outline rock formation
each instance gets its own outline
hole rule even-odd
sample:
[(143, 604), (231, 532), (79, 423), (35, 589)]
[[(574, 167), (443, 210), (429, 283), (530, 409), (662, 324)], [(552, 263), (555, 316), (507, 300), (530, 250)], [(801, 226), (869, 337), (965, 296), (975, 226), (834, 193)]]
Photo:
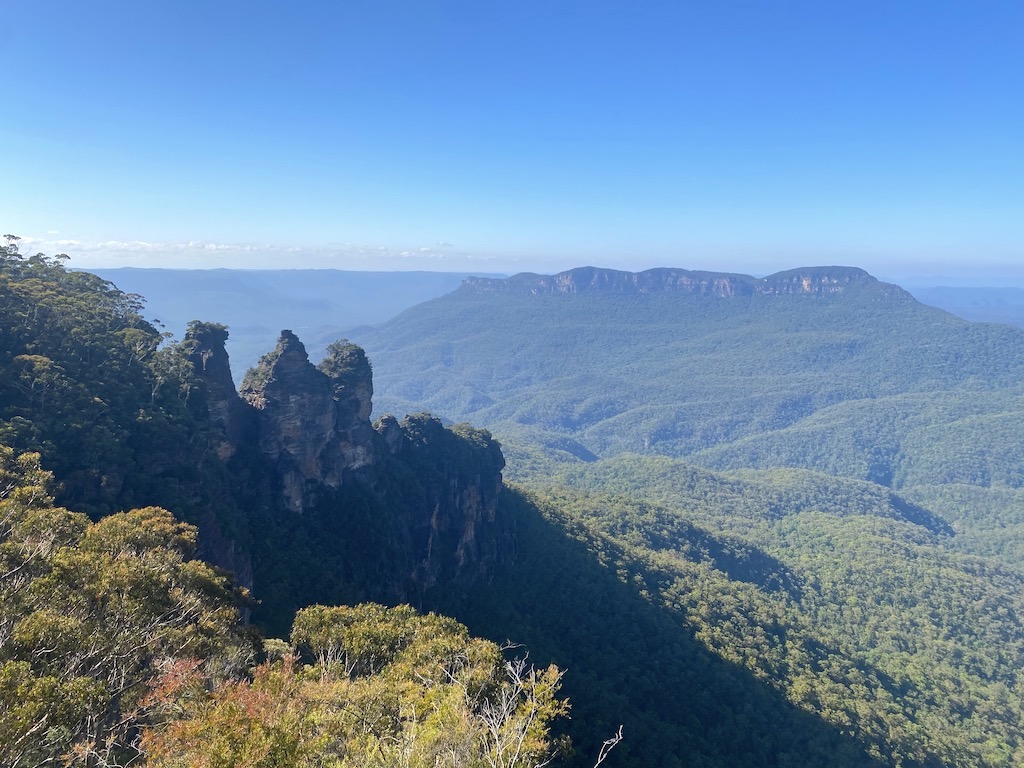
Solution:
[(411, 547), (419, 555), (412, 574), (414, 582), (428, 588), (460, 578), (485, 578), (489, 569), (503, 554), (500, 548), (508, 542), (508, 530), (498, 516), (498, 497), (502, 487), (501, 471), (505, 462), (499, 446), (487, 431), (460, 424), (447, 430), (439, 420), (426, 414), (407, 416), (400, 424), (392, 417), (380, 420), (378, 429), (394, 456), (414, 473), (408, 486), (419, 514), (407, 521)]
[(192, 322), (185, 336), (185, 348), (190, 350), (189, 358), (198, 379), (202, 382), (207, 424), (211, 432), (214, 449), (221, 460), (227, 460), (233, 457), (241, 446), (250, 442), (256, 435), (255, 415), (241, 398), (235, 388), (231, 373), (229, 360), (225, 345), (228, 335), (227, 328), (221, 324)]
[[(331, 345), (319, 367), (310, 363), (303, 343), (289, 330), (282, 331), (278, 344), (245, 376), (240, 394), (233, 389), (224, 344), (228, 334), (222, 325), (194, 323), (189, 330), (190, 359), (202, 387), (205, 420), (212, 445), (244, 496), (238, 506), (261, 510), (266, 525), (319, 542), (316, 562), (304, 562), (302, 568), (335, 573), (317, 578), (328, 584), (346, 580), (348, 574), (374, 573), (375, 588), (361, 592), (371, 599), (408, 600), (424, 593), (483, 578), (510, 547), (511, 531), (497, 513), (504, 458), (488, 432), (462, 425), (449, 429), (425, 413), (400, 421), (389, 415), (381, 418), (375, 430), (370, 421), (373, 388), (371, 365), (362, 349), (343, 340)], [(219, 564), (230, 556), (237, 569), (238, 553), (226, 551), (230, 542), (211, 521), (208, 540)], [(287, 542), (263, 554), (263, 560), (287, 556)], [(297, 595), (297, 602), (338, 599), (332, 594)], [(259, 573), (254, 586), (259, 595)]]
[(257, 366), (246, 375), (241, 392), (242, 398), (257, 411), (259, 450), (271, 463), (283, 506), (291, 512), (300, 513), (314, 502), (319, 489), (340, 487), (347, 471), (365, 468), (372, 464), (372, 443), (365, 446), (354, 466), (347, 463), (336, 426), (343, 420), (330, 378), (310, 363), (304, 346), (290, 330), (284, 330), (281, 335), (275, 350), (262, 358)]
[(584, 267), (549, 276), (523, 273), (505, 279), (471, 277), (462, 282), (464, 289), (480, 293), (557, 294), (605, 293), (646, 294), (677, 292), (726, 298), (759, 295), (793, 295), (824, 296), (843, 292), (855, 286), (869, 285), (892, 295), (909, 295), (896, 286), (880, 282), (861, 269), (852, 267), (818, 267), (795, 269), (761, 278), (746, 275), (665, 268), (657, 268), (636, 273), (602, 268)]

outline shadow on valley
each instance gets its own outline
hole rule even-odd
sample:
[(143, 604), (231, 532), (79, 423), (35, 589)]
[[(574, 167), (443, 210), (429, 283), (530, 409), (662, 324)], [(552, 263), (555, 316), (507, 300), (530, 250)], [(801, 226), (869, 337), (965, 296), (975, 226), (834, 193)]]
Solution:
[(935, 534), (946, 536), (956, 536), (956, 531), (949, 523), (928, 509), (908, 501), (895, 493), (889, 493), (889, 501), (893, 509), (909, 522), (923, 527)]
[(509, 639), (527, 646), (535, 663), (554, 662), (566, 671), (564, 690), (572, 701), (572, 719), (567, 728), (578, 753), (573, 764), (591, 766), (598, 746), (622, 724), (627, 738), (609, 760), (608, 765), (709, 766), (879, 766), (852, 737), (787, 702), (782, 695), (749, 672), (709, 653), (693, 635), (693, 629), (652, 602), (645, 579), (658, 578), (632, 562), (625, 550), (551, 510), (543, 511), (522, 493), (510, 488), (503, 496), (504, 511), (516, 520), (518, 549), (515, 561), (502, 566), (490, 585), (476, 588), (465, 600), (438, 607), (455, 615), (475, 632), (498, 641)]

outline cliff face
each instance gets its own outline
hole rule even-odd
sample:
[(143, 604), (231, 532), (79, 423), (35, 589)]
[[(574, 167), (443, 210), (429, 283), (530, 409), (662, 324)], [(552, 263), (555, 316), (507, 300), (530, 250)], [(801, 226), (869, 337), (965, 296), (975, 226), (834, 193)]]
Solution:
[(382, 418), (377, 428), (389, 452), (410, 471), (411, 478), (404, 490), (414, 498), (414, 506), (422, 512), (408, 522), (411, 548), (420, 555), (414, 566), (413, 581), (427, 590), (457, 579), (484, 579), (494, 564), (502, 559), (509, 541), (509, 531), (497, 513), (498, 497), (502, 488), (502, 469), (505, 463), (500, 448), (487, 431), (460, 424), (447, 430), (439, 420), (426, 414), (407, 416), (401, 423), (391, 417)]
[(334, 407), (334, 447), (340, 454), (343, 471), (351, 472), (374, 466), (376, 459), (375, 437), (369, 419), (372, 409), (372, 371), (370, 363), (362, 349), (351, 343), (339, 341), (328, 346), (327, 355), (318, 367), (319, 371), (329, 379)]
[(869, 286), (893, 295), (906, 293), (897, 287), (879, 282), (862, 269), (850, 267), (811, 267), (786, 271), (762, 278), (745, 275), (664, 268), (652, 269), (637, 273), (590, 267), (583, 267), (549, 276), (524, 273), (504, 279), (470, 277), (463, 282), (464, 289), (480, 293), (557, 294), (613, 293), (622, 294), (649, 294), (674, 292), (730, 298), (737, 296), (780, 295), (826, 296), (841, 293), (857, 286)]
[[(311, 365), (302, 342), (290, 331), (282, 331), (277, 347), (246, 375), (240, 394), (233, 389), (224, 344), (228, 334), (222, 326), (194, 324), (187, 339), (192, 343), (190, 358), (203, 389), (210, 442), (245, 493), (237, 506), (262, 511), (252, 535), (265, 568), (302, 571), (304, 581), (332, 587), (291, 586), (282, 611), (310, 602), (349, 599), (410, 600), (436, 589), (445, 590), (483, 578), (511, 550), (511, 533), (497, 513), (504, 461), (500, 448), (487, 432), (462, 426), (450, 430), (428, 415), (408, 417), (401, 422), (386, 415), (375, 429), (368, 420), (372, 409), (372, 371), (363, 349), (343, 341), (331, 345), (320, 366)], [(213, 519), (207, 537), (214, 562), (239, 566), (238, 553)], [(312, 558), (307, 550), (289, 556), (292, 541), (316, 542)], [(252, 568), (255, 593), (260, 597), (260, 567)]]
[(256, 432), (255, 415), (241, 398), (235, 388), (231, 373), (229, 359), (224, 345), (229, 335), (225, 326), (209, 323), (192, 323), (185, 336), (185, 344), (190, 350), (189, 358), (198, 379), (202, 382), (207, 420), (214, 449), (221, 460), (229, 460), (237, 453), (239, 446), (245, 445), (255, 438)]
[(336, 489), (356, 472), (366, 479), (372, 478), (375, 461), (375, 449), (368, 417), (372, 390), (368, 361), (362, 356), (362, 371), (351, 372), (352, 387), (339, 377), (332, 377), (310, 363), (304, 345), (291, 331), (284, 330), (273, 352), (263, 358), (243, 381), (241, 396), (257, 413), (259, 451), (271, 462), (284, 509), (298, 514), (314, 503), (322, 489)]

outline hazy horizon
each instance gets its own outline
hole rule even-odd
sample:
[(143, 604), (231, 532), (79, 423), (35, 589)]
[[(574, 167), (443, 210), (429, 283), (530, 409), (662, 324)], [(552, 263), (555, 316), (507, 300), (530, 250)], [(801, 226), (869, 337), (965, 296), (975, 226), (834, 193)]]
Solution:
[(765, 277), (778, 272), (807, 267), (860, 267), (881, 281), (916, 288), (949, 287), (1000, 288), (1024, 288), (1024, 263), (1018, 268), (1008, 268), (1004, 265), (986, 269), (977, 265), (962, 265), (960, 271), (947, 265), (937, 265), (935, 269), (919, 269), (915, 271), (873, 271), (858, 264), (801, 263), (768, 272), (753, 270), (747, 271), (736, 269), (711, 269), (699, 265), (683, 266), (675, 264), (659, 264), (640, 269), (624, 267), (604, 267), (598, 264), (579, 264), (562, 269), (543, 271), (534, 270), (500, 271), (480, 270), (432, 269), (427, 266), (405, 269), (371, 269), (319, 266), (166, 266), (159, 264), (136, 265), (84, 266), (73, 256), (67, 265), (73, 269), (107, 272), (114, 270), (165, 270), (210, 271), (223, 270), (260, 272), (282, 270), (327, 270), (363, 273), (417, 272), (443, 274), (472, 274), (484, 277), (509, 277), (522, 272), (535, 272), (539, 274), (555, 274), (577, 268), (594, 267), (636, 272), (654, 268), (671, 268), (692, 271), (709, 271)]

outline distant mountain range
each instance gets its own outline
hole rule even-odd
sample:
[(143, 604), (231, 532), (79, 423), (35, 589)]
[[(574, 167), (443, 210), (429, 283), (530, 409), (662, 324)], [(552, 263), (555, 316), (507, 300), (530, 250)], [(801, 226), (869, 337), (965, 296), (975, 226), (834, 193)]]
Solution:
[[(91, 270), (126, 291), (146, 296), (148, 317), (157, 319), (179, 339), (188, 321), (214, 319), (230, 327), (228, 347), (236, 383), (261, 355), (272, 349), (282, 328), (288, 328), (301, 334), (314, 360), (319, 359), (328, 344), (359, 326), (380, 324), (411, 307), (455, 290), (471, 273), (414, 272), (366, 272), (322, 269), (260, 270), (215, 269), (207, 270), (121, 268)], [(941, 308), (968, 320), (1006, 323), (1024, 327), (1024, 288), (929, 287), (916, 285), (908, 289), (920, 302)], [(475, 277), (501, 277), (474, 273)], [(524, 278), (518, 275), (510, 285)]]
[(920, 287), (909, 286), (908, 290), (921, 302), (944, 309), (965, 319), (974, 321), (1004, 323), (1024, 328), (1024, 288), (1012, 287), (972, 287), (950, 286)]
[[(520, 275), (506, 279), (470, 278), (455, 292), (413, 308), (377, 328), (358, 331), (353, 339), (365, 347), (376, 369), (378, 412), (426, 409), (453, 420), (466, 419), (498, 429), (547, 434), (549, 445), (569, 438), (593, 456), (635, 451), (690, 457), (714, 467), (798, 465), (900, 485), (924, 472), (921, 464), (895, 459), (921, 422), (936, 430), (935, 419), (918, 414), (943, 406), (942, 423), (997, 414), (1012, 422), (1024, 374), (1024, 331), (1009, 326), (974, 324), (920, 303), (903, 290), (853, 268), (807, 268), (763, 278), (657, 269), (637, 274), (585, 268), (550, 276)], [(793, 456), (794, 434), (807, 455)], [(880, 425), (868, 416), (885, 412)], [(1021, 457), (1002, 455), (1011, 465)]]
[(966, 530), (958, 545), (980, 552), (998, 551), (1024, 563), (1024, 547), (1013, 544), (1024, 532), (1024, 392), (1024, 330), (1004, 325), (972, 323), (916, 301), (910, 294), (857, 269), (820, 267), (789, 271), (764, 278), (665, 269), (636, 274), (585, 268), (552, 276), (520, 275), (505, 280), (470, 278), (455, 292), (410, 309), (379, 327), (353, 334), (375, 364), (376, 413), (429, 411), (451, 421), (467, 421), (490, 428), (505, 445), (513, 475), (537, 451), (555, 461), (588, 461), (625, 453), (682, 457), (711, 469), (800, 468), (873, 482), (902, 491)]

